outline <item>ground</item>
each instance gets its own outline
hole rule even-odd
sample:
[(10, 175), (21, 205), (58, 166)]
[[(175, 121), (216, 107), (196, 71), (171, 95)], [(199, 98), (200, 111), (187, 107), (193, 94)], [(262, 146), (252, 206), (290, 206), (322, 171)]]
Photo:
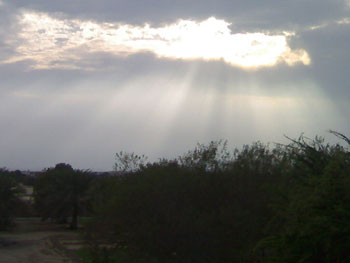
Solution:
[(48, 222), (41, 222), (39, 218), (32, 218), (28, 219), (16, 219), (16, 226), (12, 231), (0, 232), (0, 263), (74, 263), (79, 262), (79, 259), (74, 252), (75, 249), (79, 249), (82, 245), (81, 239), (78, 232), (70, 231), (64, 226), (55, 224)]

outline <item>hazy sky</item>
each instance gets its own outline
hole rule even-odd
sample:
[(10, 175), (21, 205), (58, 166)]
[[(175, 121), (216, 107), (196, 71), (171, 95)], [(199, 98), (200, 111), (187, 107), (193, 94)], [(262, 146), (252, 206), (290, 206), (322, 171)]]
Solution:
[(64, 161), (76, 168), (99, 170), (112, 170), (115, 153), (122, 150), (147, 155), (152, 160), (162, 157), (175, 157), (193, 148), (197, 142), (206, 143), (212, 140), (227, 139), (231, 148), (259, 140), (265, 142), (285, 142), (284, 134), (296, 138), (303, 132), (310, 137), (321, 135), (332, 141), (326, 130), (332, 129), (350, 135), (350, 50), (350, 0), (344, 0), (218, 0), (214, 1), (126, 0), (64, 0), (58, 1), (36, 0), (0, 0), (0, 168), (40, 170)]

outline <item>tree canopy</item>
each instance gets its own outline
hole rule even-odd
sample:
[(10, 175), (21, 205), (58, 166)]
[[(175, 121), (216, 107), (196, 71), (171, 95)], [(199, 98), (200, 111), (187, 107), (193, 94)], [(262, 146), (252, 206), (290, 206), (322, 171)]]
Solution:
[(78, 226), (78, 217), (83, 211), (87, 207), (89, 199), (88, 194), (89, 188), (93, 178), (92, 174), (88, 171), (74, 170), (69, 164), (59, 163), (54, 168), (50, 168), (38, 175), (34, 187), (34, 200), (36, 208), (43, 220), (50, 218), (55, 219), (58, 221), (65, 221), (67, 217), (71, 217), (71, 228), (75, 230)]

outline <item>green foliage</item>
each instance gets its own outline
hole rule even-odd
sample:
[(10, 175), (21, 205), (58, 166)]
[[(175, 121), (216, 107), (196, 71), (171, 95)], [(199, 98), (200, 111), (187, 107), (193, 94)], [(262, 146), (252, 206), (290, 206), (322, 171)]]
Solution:
[(341, 263), (350, 262), (350, 154), (341, 146), (324, 144), (323, 139), (317, 138), (308, 142), (306, 138), (302, 137), (288, 145), (291, 168), (288, 172), (289, 177), (288, 188), (285, 186), (286, 199), (277, 207), (275, 217), (270, 221), (274, 223), (274, 229), (270, 227), (267, 237), (262, 240), (257, 247), (257, 251), (265, 251), (264, 261), (269, 262), (336, 262)]
[(11, 226), (13, 218), (17, 208), (20, 204), (20, 199), (19, 201), (18, 195), (22, 190), (19, 185), (14, 174), (10, 172), (5, 169), (0, 169), (0, 230), (6, 229), (7, 227)]
[(74, 170), (69, 164), (57, 164), (54, 168), (50, 168), (37, 176), (34, 187), (34, 202), (37, 210), (41, 217), (45, 220), (49, 218), (55, 219), (58, 222), (64, 222), (67, 217), (71, 216), (71, 229), (77, 229), (77, 219), (78, 215), (82, 214), (90, 201), (88, 194), (89, 188), (93, 178), (92, 174), (86, 171)]

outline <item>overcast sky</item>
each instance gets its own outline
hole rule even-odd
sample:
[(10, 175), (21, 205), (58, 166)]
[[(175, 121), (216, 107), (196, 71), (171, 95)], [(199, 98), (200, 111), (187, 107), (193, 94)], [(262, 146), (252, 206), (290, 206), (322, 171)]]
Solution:
[(198, 142), (207, 143), (212, 140), (227, 139), (232, 148), (257, 141), (268, 142), (286, 142), (285, 135), (295, 138), (303, 132), (309, 137), (320, 135), (333, 140), (327, 131), (331, 129), (350, 135), (350, 50), (350, 0), (218, 0), (214, 1), (184, 0), (176, 1), (160, 0), (72, 0), (51, 1), (43, 0), (0, 0), (0, 168), (40, 170), (62, 162), (70, 163), (74, 168), (105, 171), (113, 168), (115, 153), (122, 150), (147, 155), (151, 161), (163, 157), (172, 158), (191, 150)]

